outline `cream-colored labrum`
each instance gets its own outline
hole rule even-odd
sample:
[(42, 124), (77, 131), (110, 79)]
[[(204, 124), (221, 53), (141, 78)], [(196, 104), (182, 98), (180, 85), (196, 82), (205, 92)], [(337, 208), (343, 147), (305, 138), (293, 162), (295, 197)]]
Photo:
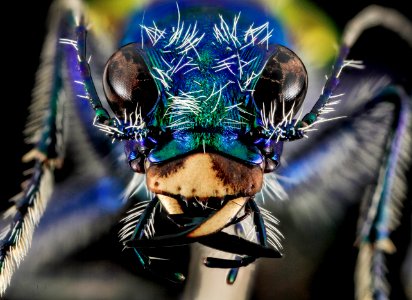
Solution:
[(153, 164), (148, 166), (146, 171), (147, 175), (147, 187), (154, 193), (158, 194), (182, 196), (189, 199), (195, 197), (199, 200), (202, 200), (213, 197), (221, 198), (227, 196), (242, 196), (251, 197), (261, 190), (263, 179), (263, 173), (262, 166), (258, 165), (246, 165), (215, 153), (196, 153), (161, 164)]

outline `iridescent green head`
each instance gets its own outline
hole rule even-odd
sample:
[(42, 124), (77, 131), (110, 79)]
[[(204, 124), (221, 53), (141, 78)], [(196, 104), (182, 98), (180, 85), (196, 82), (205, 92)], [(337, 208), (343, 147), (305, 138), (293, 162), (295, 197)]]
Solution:
[(275, 29), (271, 28), (269, 22), (258, 24), (251, 21), (254, 16), (212, 14), (198, 13), (187, 9), (181, 14), (179, 9), (175, 21), (166, 20), (141, 23), (141, 41), (127, 44), (111, 57), (106, 67), (104, 84), (106, 95), (113, 110), (120, 117), (147, 130), (128, 143), (127, 150), (130, 162), (136, 159), (143, 152), (150, 163), (160, 163), (195, 152), (217, 152), (248, 164), (261, 165), (268, 159), (273, 160), (270, 170), (278, 164), (282, 146), (271, 134), (273, 130), (291, 110), (298, 111), (306, 92), (307, 80), (305, 67), (292, 51), (279, 44), (283, 40)]

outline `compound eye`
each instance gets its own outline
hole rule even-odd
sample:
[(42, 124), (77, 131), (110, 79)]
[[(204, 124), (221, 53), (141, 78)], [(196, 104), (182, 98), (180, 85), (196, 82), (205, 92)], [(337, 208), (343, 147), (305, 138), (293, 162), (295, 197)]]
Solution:
[(270, 117), (271, 107), (274, 114), (274, 125), (282, 121), (284, 115), (287, 115), (293, 107), (292, 115), (296, 113), (302, 105), (307, 91), (308, 82), (306, 69), (299, 57), (292, 51), (286, 47), (277, 45), (274, 54), (270, 57), (256, 85), (253, 96), (256, 104), (260, 110), (265, 110), (265, 115)]
[(126, 112), (128, 116), (136, 111), (141, 114), (144, 119), (153, 108), (158, 98), (158, 91), (153, 78), (141, 54), (141, 47), (139, 43), (132, 43), (121, 48), (110, 57), (106, 65), (103, 78), (103, 85), (106, 97), (111, 108), (116, 116), (123, 119)]

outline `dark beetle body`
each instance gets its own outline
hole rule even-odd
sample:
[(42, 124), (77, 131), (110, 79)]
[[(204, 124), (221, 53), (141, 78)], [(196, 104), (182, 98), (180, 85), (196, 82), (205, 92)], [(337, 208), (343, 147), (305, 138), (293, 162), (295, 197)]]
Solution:
[[(301, 120), (299, 114), (293, 119), (303, 103), (308, 85), (306, 69), (301, 60), (289, 48), (280, 23), (254, 3), (209, 2), (194, 3), (181, 1), (172, 3), (156, 2), (135, 13), (117, 29), (116, 40), (121, 40), (113, 49), (104, 50), (105, 35), (90, 35), (87, 45), (93, 55), (90, 71), (85, 50), (85, 25), (79, 22), (75, 33), (71, 6), (58, 6), (60, 11), (67, 11), (52, 28), (66, 45), (58, 45), (55, 52), (47, 52), (54, 62), (45, 65), (53, 68), (53, 80), (39, 81), (40, 94), (51, 90), (50, 109), (32, 138), (37, 143), (36, 152), (31, 154), (37, 161), (33, 178), (22, 200), (16, 201), (20, 214), (13, 218), (24, 224), (26, 214), (35, 226), (41, 213), (32, 214), (39, 194), (45, 199), (43, 178), (50, 173), (49, 167), (62, 160), (60, 145), (60, 116), (63, 100), (61, 86), (66, 90), (70, 125), (75, 140), (68, 149), (69, 156), (75, 157), (83, 177), (63, 185), (56, 191), (60, 202), (52, 202), (51, 209), (36, 236), (30, 259), (17, 274), (9, 294), (11, 298), (22, 296), (22, 285), (40, 293), (42, 298), (55, 298), (54, 287), (68, 286), (67, 290), (59, 289), (59, 295), (93, 295), (98, 298), (119, 299), (131, 297), (139, 286), (139, 295), (172, 298), (135, 275), (151, 276), (149, 272), (139, 272), (139, 264), (159, 278), (181, 283), (187, 278), (185, 299), (247, 298), (252, 278), (258, 278), (255, 297), (305, 298), (305, 288), (326, 248), (335, 228), (325, 221), (328, 217), (338, 224), (348, 207), (362, 198), (364, 180), (374, 187), (376, 166), (383, 157), (390, 157), (389, 173), (394, 174), (391, 163), (397, 161), (397, 149), (402, 149), (398, 132), (405, 137), (406, 111), (402, 103), (407, 98), (400, 89), (389, 89), (381, 95), (378, 88), (366, 96), (354, 93), (347, 96), (353, 102), (374, 99), (368, 107), (349, 108), (346, 114), (354, 118), (335, 122), (336, 129), (318, 134), (325, 140), (317, 140), (315, 135), (308, 142), (285, 148), (286, 163), (278, 171), (283, 177), (293, 179), (282, 183), (293, 201), (287, 203), (270, 201), (282, 196), (282, 190), (273, 185), (274, 179), (270, 173), (279, 167), (284, 142), (302, 138), (320, 120), (319, 113), (327, 113), (329, 97), (338, 97), (339, 75), (350, 45), (341, 51), (334, 71), (314, 109)], [(361, 230), (360, 247), (375, 245), (374, 270), (379, 270), (382, 252), (386, 256), (392, 250), (385, 220), (394, 218), (380, 207), (375, 218), (358, 221), (366, 226)], [(254, 262), (259, 257), (279, 258), (281, 234), (277, 232), (277, 221), (262, 205), (282, 216), (282, 229), (287, 235), (285, 260), (266, 259), (257, 277), (253, 276)], [(99, 272), (90, 267), (90, 259), (111, 275), (95, 286), (90, 283), (85, 291), (69, 287), (68, 277), (82, 283), (81, 274), (99, 281)], [(13, 232), (9, 235), (2, 234), (0, 276), (4, 275), (4, 261), (15, 242)], [(113, 202), (128, 181), (131, 210), (125, 213), (118, 202)], [(383, 112), (378, 133), (362, 127), (374, 110)], [(127, 159), (119, 164), (110, 163), (122, 150), (117, 147), (110, 153), (110, 141), (123, 140)], [(339, 88), (345, 91), (364, 85), (352, 73), (348, 80), (342, 79)], [(75, 273), (55, 275), (53, 268), (58, 265), (59, 256)], [(104, 237), (90, 252), (73, 255), (89, 241)], [(111, 237), (119, 230), (111, 225), (121, 218), (125, 214), (120, 243)], [(103, 90), (115, 117), (111, 118), (98, 99)], [(95, 111), (94, 124), (114, 140), (107, 140), (96, 132), (88, 104), (88, 99)], [(354, 162), (371, 143), (378, 146), (359, 163)], [(356, 136), (358, 149), (354, 155), (348, 136)], [(186, 244), (194, 243), (191, 262), (189, 273), (187, 267), (190, 256)], [(90, 73), (98, 83), (103, 76), (103, 87), (97, 84), (95, 93)], [(140, 186), (145, 186), (152, 198), (144, 202), (147, 196)], [(393, 152), (386, 152), (384, 145), (393, 145)], [(386, 292), (378, 288), (373, 291), (381, 296)], [(385, 107), (385, 103), (393, 103), (393, 111)], [(351, 183), (352, 175), (363, 179)], [(57, 233), (58, 228), (69, 228), (78, 227)], [(88, 257), (77, 265), (77, 257)], [(380, 277), (380, 272), (370, 272), (371, 276)], [(368, 168), (361, 169), (362, 162), (368, 162)], [(384, 195), (380, 203), (391, 202)], [(370, 225), (372, 234), (364, 230)], [(1, 289), (9, 282), (1, 281)], [(134, 181), (128, 174), (135, 172)], [(131, 249), (122, 252), (123, 245)], [(24, 281), (35, 276), (38, 280)], [(380, 83), (379, 89), (389, 84)]]

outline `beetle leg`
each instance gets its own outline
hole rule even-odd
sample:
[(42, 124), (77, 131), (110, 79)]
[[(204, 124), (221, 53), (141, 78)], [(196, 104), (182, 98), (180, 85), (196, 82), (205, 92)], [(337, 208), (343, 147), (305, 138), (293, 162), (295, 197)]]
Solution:
[(64, 117), (62, 105), (63, 99), (61, 91), (62, 87), (62, 70), (61, 66), (62, 56), (56, 37), (62, 34), (61, 30), (62, 24), (66, 21), (63, 13), (57, 16), (51, 20), (52, 28), (46, 39), (42, 54), (42, 61), (38, 73), (34, 90), (29, 120), (25, 132), (29, 143), (34, 145), (33, 149), (22, 158), (24, 162), (34, 162), (34, 167), (31, 172), (31, 178), (24, 185), (23, 191), (12, 199), (13, 205), (2, 215), (7, 223), (0, 235), (0, 296), (3, 294), (11, 279), (13, 273), (20, 263), (30, 247), (34, 230), (43, 214), (50, 198), (53, 184), (53, 170), (62, 165), (64, 154), (63, 122)]
[[(142, 250), (137, 247), (134, 247), (134, 251), (138, 258), (139, 262), (145, 270), (149, 271), (156, 275), (159, 275), (164, 278), (172, 282), (176, 283), (180, 283), (184, 281), (185, 277), (182, 273), (173, 271), (174, 267), (173, 265), (168, 266), (167, 264), (168, 260), (152, 258), (145, 254), (144, 254)], [(144, 240), (144, 239), (154, 235), (154, 231), (153, 218), (156, 213), (159, 206), (159, 201), (156, 196), (152, 201), (149, 202), (140, 217), (133, 234), (132, 239), (140, 240)]]
[(358, 223), (358, 234), (356, 243), (359, 249), (355, 275), (356, 293), (358, 298), (378, 297), (382, 299), (388, 297), (389, 287), (385, 272), (386, 266), (386, 257), (397, 250), (391, 238), (400, 221), (402, 214), (402, 197), (398, 198), (396, 190), (402, 188), (399, 182), (402, 165), (406, 165), (409, 158), (407, 152), (410, 148), (410, 143), (407, 138), (411, 115), (409, 104), (410, 99), (401, 88), (388, 88), (371, 104), (377, 104), (383, 102), (393, 102), (395, 107), (394, 118), (380, 170), (375, 186), (366, 193), (362, 201), (362, 209)]

